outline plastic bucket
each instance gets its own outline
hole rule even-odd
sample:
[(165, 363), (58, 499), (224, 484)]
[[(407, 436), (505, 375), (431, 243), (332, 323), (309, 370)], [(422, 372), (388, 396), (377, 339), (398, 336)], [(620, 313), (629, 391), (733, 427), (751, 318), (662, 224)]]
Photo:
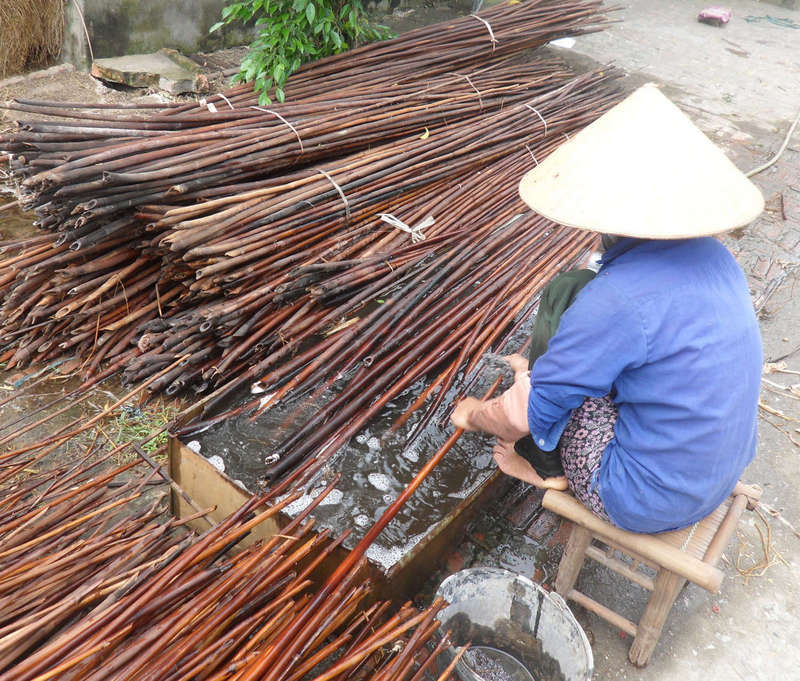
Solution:
[[(558, 594), (547, 592), (529, 579), (505, 570), (493, 568), (470, 568), (451, 575), (440, 586), (436, 594), (451, 604), (439, 614), (443, 631), (452, 630), (453, 645), (460, 646), (470, 640), (474, 646), (491, 646), (512, 655), (539, 681), (562, 679), (566, 681), (589, 681), (593, 673), (593, 657), (589, 641), (564, 601)], [(471, 670), (462, 658), (455, 668), (462, 681), (479, 681), (482, 677)], [(450, 648), (447, 652), (452, 660), (456, 650)]]

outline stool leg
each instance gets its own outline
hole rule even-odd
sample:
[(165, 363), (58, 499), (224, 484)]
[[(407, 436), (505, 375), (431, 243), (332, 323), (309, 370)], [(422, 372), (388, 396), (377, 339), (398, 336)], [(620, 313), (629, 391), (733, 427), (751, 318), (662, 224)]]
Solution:
[(592, 540), (592, 532), (578, 525), (573, 523), (571, 532), (563, 553), (555, 583), (556, 592), (566, 599), (576, 581), (584, 562), (585, 552)]
[(681, 589), (688, 580), (676, 574), (661, 568), (656, 578), (654, 588), (648, 601), (643, 614), (637, 626), (637, 632), (629, 652), (629, 659), (634, 665), (642, 667), (646, 665), (660, 637), (666, 619)]

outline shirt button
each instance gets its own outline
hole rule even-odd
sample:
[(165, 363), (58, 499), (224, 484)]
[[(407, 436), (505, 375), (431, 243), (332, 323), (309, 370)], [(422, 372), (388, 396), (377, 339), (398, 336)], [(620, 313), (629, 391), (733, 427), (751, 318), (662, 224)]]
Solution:
[(538, 441), (538, 445), (541, 447), (543, 447), (545, 444), (545, 440), (542, 438), (541, 437)]

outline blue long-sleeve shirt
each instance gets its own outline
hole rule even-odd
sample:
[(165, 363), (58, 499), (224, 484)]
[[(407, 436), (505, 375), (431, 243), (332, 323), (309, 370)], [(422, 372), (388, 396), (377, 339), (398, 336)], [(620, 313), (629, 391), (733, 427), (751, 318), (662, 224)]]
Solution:
[(599, 272), (564, 313), (547, 350), (532, 367), (528, 420), (532, 435), (543, 450), (554, 449), (570, 416), (585, 398), (610, 394), (619, 411), (614, 437), (606, 447), (596, 479), (596, 487), (611, 521), (623, 529), (649, 533), (685, 527), (708, 515), (728, 496), (755, 453), (757, 410), (762, 362), (760, 334), (744, 275), (729, 251), (714, 238), (658, 241), (621, 240), (604, 255)]

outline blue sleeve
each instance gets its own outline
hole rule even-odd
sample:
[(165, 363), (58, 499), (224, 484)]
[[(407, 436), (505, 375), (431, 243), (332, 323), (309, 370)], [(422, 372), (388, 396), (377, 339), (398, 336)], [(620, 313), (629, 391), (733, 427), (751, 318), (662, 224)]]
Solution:
[(552, 451), (556, 446), (569, 419), (571, 410), (581, 405), (586, 397), (600, 397), (609, 393), (614, 382), (624, 369), (642, 365), (647, 358), (647, 342), (639, 312), (631, 301), (620, 294), (602, 272), (581, 291), (574, 302), (563, 314), (556, 333), (550, 341), (547, 350), (535, 363), (531, 372), (531, 391), (528, 406), (528, 422), (533, 439), (544, 451)]

